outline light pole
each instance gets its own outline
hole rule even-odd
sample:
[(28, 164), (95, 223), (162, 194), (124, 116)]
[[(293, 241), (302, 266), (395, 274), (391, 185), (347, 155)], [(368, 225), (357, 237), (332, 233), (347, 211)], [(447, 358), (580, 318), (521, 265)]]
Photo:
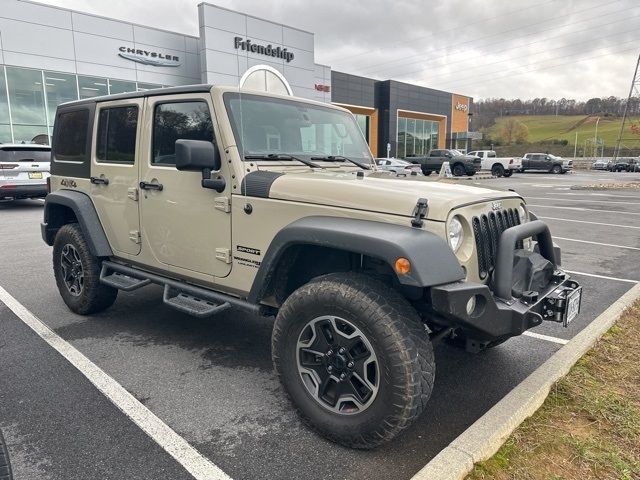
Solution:
[(577, 149), (578, 133), (576, 129), (575, 141), (574, 144), (574, 160), (576, 159), (577, 155)]
[[(597, 154), (597, 134), (600, 117), (597, 117), (594, 136), (594, 150)], [(595, 153), (594, 155), (594, 160), (595, 158)]]

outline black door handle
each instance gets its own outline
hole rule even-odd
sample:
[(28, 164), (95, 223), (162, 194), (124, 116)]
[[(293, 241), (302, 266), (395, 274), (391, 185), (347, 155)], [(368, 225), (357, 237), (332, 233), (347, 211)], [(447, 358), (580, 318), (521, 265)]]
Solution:
[(107, 178), (101, 177), (92, 177), (94, 176), (90, 177), (90, 182), (93, 184), (100, 184), (107, 185), (109, 184), (109, 180)]
[(162, 191), (163, 189), (163, 185), (158, 183), (152, 183), (148, 182), (142, 181), (139, 184), (140, 188), (144, 190), (153, 190)]

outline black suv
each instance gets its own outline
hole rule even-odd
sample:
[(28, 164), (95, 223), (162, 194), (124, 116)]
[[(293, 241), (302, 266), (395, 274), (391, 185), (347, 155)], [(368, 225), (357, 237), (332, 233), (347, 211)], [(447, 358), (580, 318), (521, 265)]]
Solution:
[(436, 149), (430, 151), (427, 156), (409, 156), (406, 160), (420, 165), (424, 175), (430, 175), (433, 171), (438, 172), (441, 168), (444, 162), (449, 162), (453, 175), (457, 176), (461, 176), (465, 175), (472, 176), (481, 169), (481, 158), (476, 156), (466, 155), (459, 151), (454, 149)]

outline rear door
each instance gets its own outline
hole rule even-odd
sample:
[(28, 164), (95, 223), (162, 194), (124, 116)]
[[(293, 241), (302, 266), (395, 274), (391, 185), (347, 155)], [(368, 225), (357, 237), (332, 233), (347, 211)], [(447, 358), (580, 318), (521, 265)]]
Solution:
[(139, 193), (138, 189), (140, 154), (137, 144), (142, 126), (141, 122), (143, 99), (142, 98), (99, 103), (96, 107), (91, 157), (91, 196), (110, 244), (116, 255), (135, 256), (140, 253)]

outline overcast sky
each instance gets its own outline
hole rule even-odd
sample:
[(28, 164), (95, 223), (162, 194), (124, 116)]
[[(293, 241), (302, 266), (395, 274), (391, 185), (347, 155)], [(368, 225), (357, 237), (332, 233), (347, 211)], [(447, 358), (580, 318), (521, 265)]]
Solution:
[[(626, 97), (640, 49), (640, 2), (636, 0), (372, 0), (326, 0), (319, 2), (304, 0), (218, 0), (211, 3), (310, 31), (315, 33), (316, 62), (328, 64), (335, 70), (383, 79), (395, 79), (476, 97), (534, 98), (538, 97), (587, 99), (591, 97), (612, 95)], [(50, 4), (194, 35), (198, 35), (197, 0), (148, 0), (141, 2), (126, 0), (40, 0)]]

